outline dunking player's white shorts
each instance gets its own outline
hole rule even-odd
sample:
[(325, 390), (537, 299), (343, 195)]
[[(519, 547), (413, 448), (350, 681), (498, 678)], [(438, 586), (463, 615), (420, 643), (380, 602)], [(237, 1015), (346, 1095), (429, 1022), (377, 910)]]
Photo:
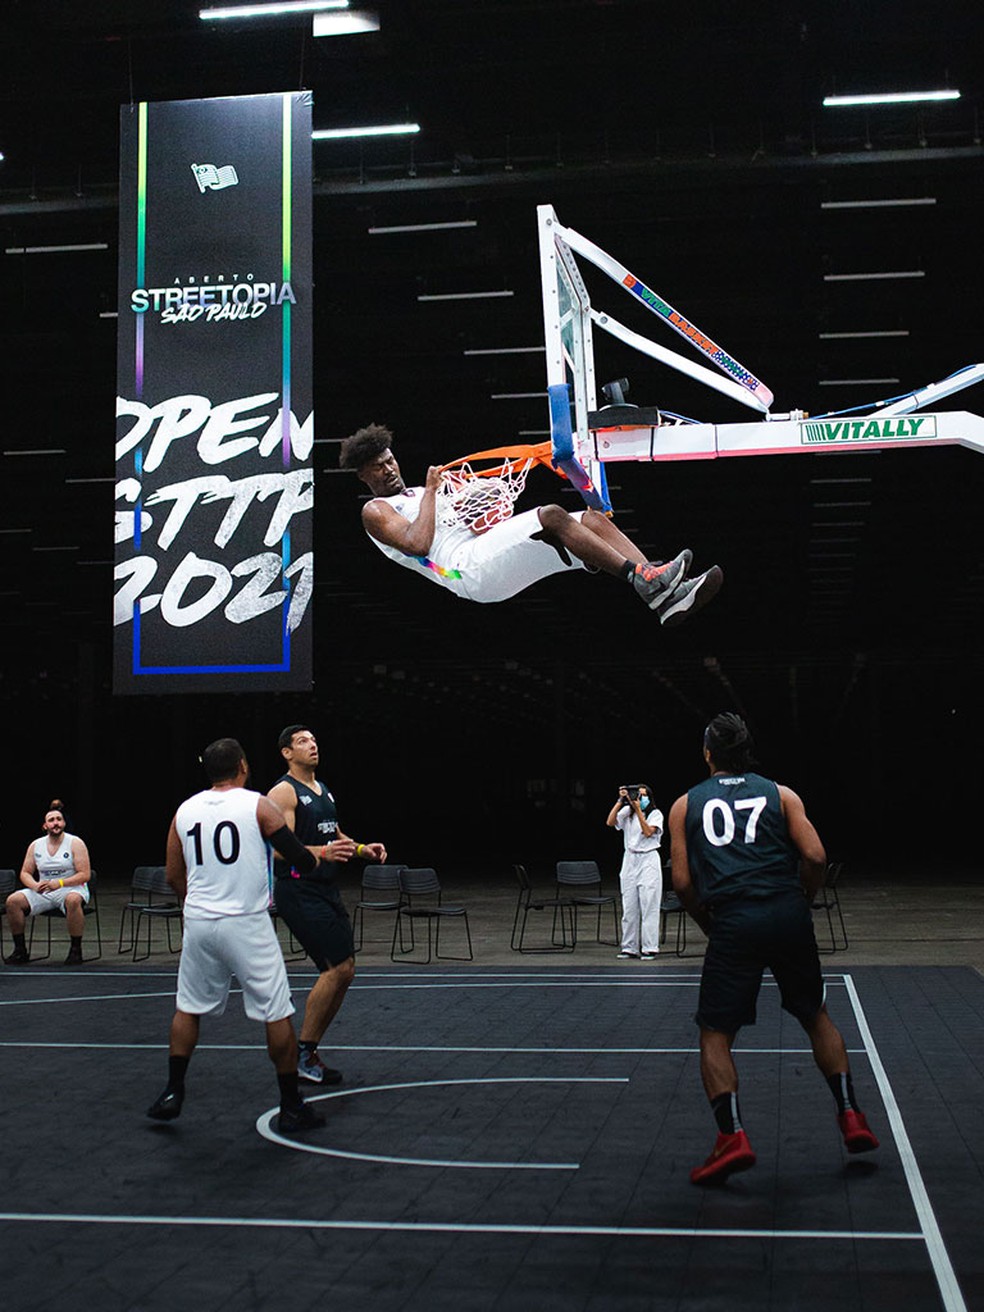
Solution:
[(245, 1012), (250, 1019), (273, 1023), (294, 1013), (283, 957), (269, 913), (262, 911), (245, 915), (205, 919), (185, 919), (176, 1000), (177, 1009), (192, 1015), (220, 1016), (226, 1008), (232, 975), (236, 976), (242, 988)]
[[(447, 586), (458, 595), (479, 603), (494, 603), (511, 597), (547, 576), (571, 569), (584, 569), (585, 565), (560, 546), (556, 547), (541, 540), (533, 540), (533, 535), (543, 531), (536, 508), (495, 525), (485, 533), (475, 535), (455, 546), (447, 559), (442, 558), (441, 565), (459, 572), (460, 579), (443, 579)], [(580, 521), (584, 512), (578, 511), (572, 517)]]

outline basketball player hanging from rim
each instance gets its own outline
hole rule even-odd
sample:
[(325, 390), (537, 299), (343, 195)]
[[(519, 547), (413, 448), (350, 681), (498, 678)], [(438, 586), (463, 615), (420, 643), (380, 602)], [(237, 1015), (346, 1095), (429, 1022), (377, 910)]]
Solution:
[(570, 513), (554, 503), (513, 515), (512, 502), (522, 489), (530, 459), (518, 469), (508, 461), (488, 479), (455, 462), (460, 468), (430, 466), (423, 486), (406, 487), (392, 449), (393, 436), (388, 428), (374, 423), (357, 431), (340, 445), (340, 467), (353, 470), (373, 495), (362, 510), (363, 527), (376, 545), (389, 558), (466, 599), (482, 603), (501, 602), (551, 574), (579, 568), (623, 578), (669, 628), (680, 623), (714, 598), (724, 578), (716, 565), (690, 580), (686, 577), (693, 554), (686, 548), (668, 562), (647, 561), (641, 551), (603, 514), (591, 509)]

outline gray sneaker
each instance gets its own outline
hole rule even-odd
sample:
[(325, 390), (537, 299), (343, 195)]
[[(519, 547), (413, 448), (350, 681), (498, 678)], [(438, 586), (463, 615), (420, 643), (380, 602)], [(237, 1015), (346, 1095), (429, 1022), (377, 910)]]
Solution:
[(659, 611), (661, 624), (667, 627), (672, 627), (681, 623), (699, 610), (715, 597), (723, 582), (723, 572), (719, 567), (713, 566), (704, 573), (691, 580), (682, 581), (665, 600)]
[(318, 1084), (336, 1084), (341, 1082), (343, 1078), (341, 1072), (326, 1066), (321, 1060), (317, 1053), (310, 1053), (302, 1049), (299, 1054), (298, 1063), (298, 1076), (302, 1080)]
[(692, 559), (692, 551), (685, 549), (669, 562), (647, 562), (636, 566), (632, 581), (636, 591), (651, 609), (659, 611), (677, 586), (685, 577)]

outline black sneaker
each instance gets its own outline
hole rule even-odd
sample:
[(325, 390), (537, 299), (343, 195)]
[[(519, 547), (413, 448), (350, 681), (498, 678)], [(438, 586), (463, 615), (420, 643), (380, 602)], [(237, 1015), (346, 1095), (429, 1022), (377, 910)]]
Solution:
[(70, 949), (63, 964), (68, 965), (83, 964), (83, 957), (81, 947), (77, 947), (73, 945)]
[(30, 956), (26, 948), (18, 947), (9, 955), (4, 958), (5, 965), (19, 965), (28, 964), (30, 960)]
[(279, 1133), (288, 1135), (295, 1134), (322, 1127), (327, 1123), (324, 1116), (316, 1112), (305, 1102), (295, 1108), (281, 1108), (277, 1121), (277, 1129)]
[(659, 611), (670, 595), (684, 579), (692, 559), (692, 554), (689, 549), (685, 549), (669, 562), (648, 562), (636, 565), (632, 579), (633, 587), (651, 609)]
[(160, 1121), (170, 1121), (175, 1119), (180, 1115), (184, 1097), (183, 1091), (179, 1092), (166, 1088), (145, 1114), (150, 1118)]
[(673, 627), (681, 623), (701, 609), (716, 596), (723, 582), (723, 572), (719, 567), (713, 566), (704, 573), (691, 580), (682, 581), (661, 605), (659, 611), (661, 624), (666, 627)]

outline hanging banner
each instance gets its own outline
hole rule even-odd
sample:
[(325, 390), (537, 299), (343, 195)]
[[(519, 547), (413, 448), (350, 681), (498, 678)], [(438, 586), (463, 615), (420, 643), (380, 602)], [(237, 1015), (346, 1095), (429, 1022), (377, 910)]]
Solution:
[(311, 687), (313, 467), (311, 191), (311, 96), (300, 93), (130, 105), (121, 111), (121, 147), (114, 635), (114, 692), (123, 694), (195, 691), (305, 690)]

